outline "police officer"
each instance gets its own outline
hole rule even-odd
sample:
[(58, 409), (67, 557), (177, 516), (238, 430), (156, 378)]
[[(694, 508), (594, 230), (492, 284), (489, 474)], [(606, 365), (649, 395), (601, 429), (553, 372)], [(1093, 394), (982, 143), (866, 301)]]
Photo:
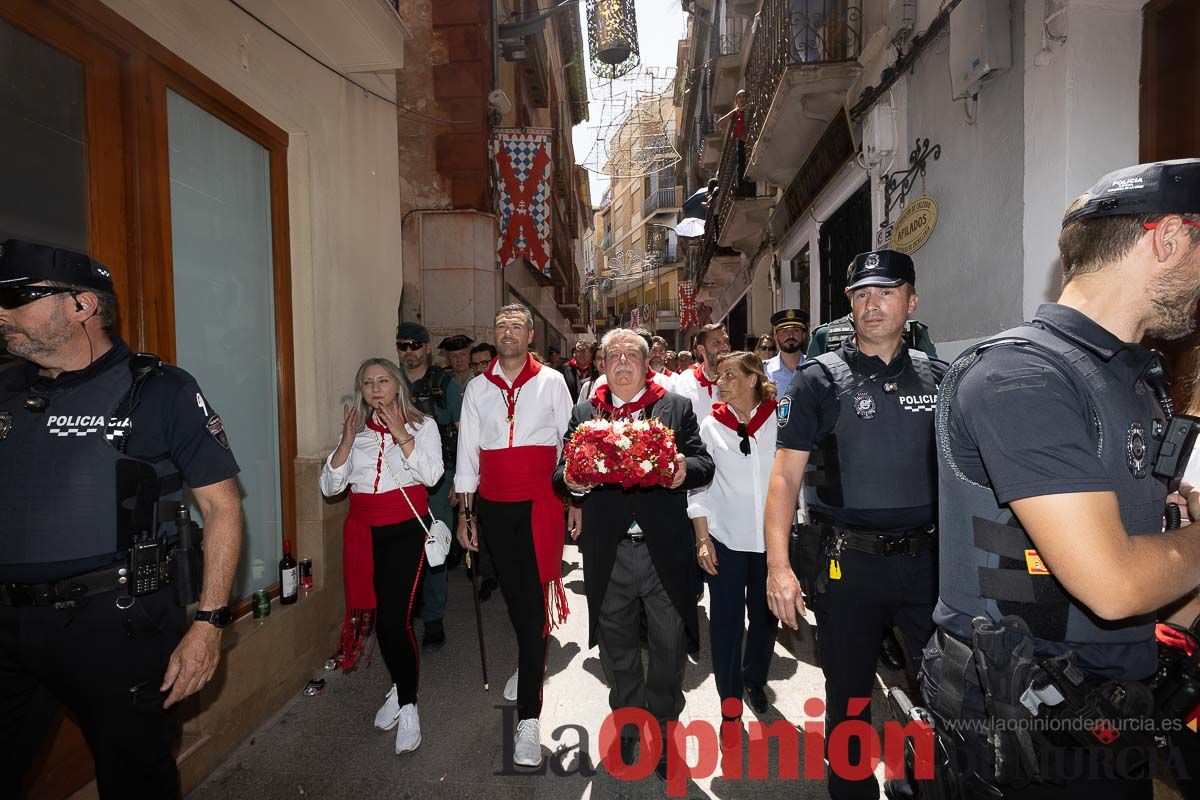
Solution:
[[(1031, 321), (966, 350), (949, 370), (939, 403), (940, 595), (934, 617), (939, 629), (926, 651), (921, 692), (937, 718), (1004, 719), (991, 736), (962, 726), (961, 779), (973, 790), (1011, 797), (1151, 797), (1153, 793), (1145, 763), (1153, 757), (1151, 744), (1138, 728), (1122, 727), (1119, 716), (1150, 717), (1140, 682), (1156, 671), (1155, 612), (1200, 586), (1200, 535), (1190, 529), (1163, 533), (1165, 485), (1152, 474), (1160, 437), (1171, 410), (1157, 354), (1137, 343), (1146, 337), (1175, 341), (1193, 332), (1200, 289), (1200, 159), (1137, 165), (1108, 174), (1067, 209), (1058, 243), (1065, 284), (1058, 303), (1042, 305)], [(1056, 734), (1049, 721), (1081, 717), (1085, 725)], [(1200, 510), (1194, 490), (1184, 487), (1192, 520)], [(1035, 711), (1048, 727), (1032, 729), (1027, 722)]]
[[(442, 440), (445, 472), (429, 493), (430, 511), (452, 529), (455, 521), (451, 500), (451, 492), (457, 448), (457, 419), (451, 407), (451, 383), (454, 375), (433, 364), (429, 332), (422, 324), (402, 321), (397, 328), (396, 347), (414, 402), (421, 411), (434, 417)], [(422, 591), (423, 651), (439, 650), (446, 642), (443, 622), (447, 596), (448, 562), (432, 569), (426, 565)], [(457, 405), (461, 414), (461, 399)]]
[[(179, 781), (172, 750), (175, 726), (168, 709), (209, 682), (219, 660), (221, 629), (229, 620), (227, 601), (239, 554), (242, 520), (236, 465), (219, 417), (190, 374), (143, 354), (135, 355), (112, 332), (118, 310), (109, 269), (83, 254), (11, 239), (0, 245), (0, 333), (9, 351), (22, 360), (0, 373), (0, 720), (0, 797), (19, 797), (22, 776), (48, 732), (58, 702), (74, 713), (94, 756), (99, 793), (102, 798), (178, 797)], [(203, 582), (194, 619), (188, 626), (175, 586), (161, 586), (160, 563), (174, 545), (175, 517), (184, 483), (189, 487), (204, 518)]]
[[(914, 669), (932, 628), (930, 617), (937, 590), (934, 560), (936, 499), (933, 410), (945, 365), (908, 346), (901, 337), (905, 319), (917, 308), (914, 264), (906, 254), (885, 250), (857, 255), (847, 290), (856, 331), (836, 351), (805, 362), (777, 408), (779, 432), (765, 515), (768, 552), (768, 601), (773, 614), (795, 630), (805, 607), (788, 555), (789, 534), (803, 474), (810, 523), (804, 532), (816, 541), (817, 557), (801, 565), (816, 615), (826, 690), (826, 737), (845, 719), (871, 720), (869, 701), (874, 686), (876, 658), (884, 630), (895, 623), (904, 635)], [(831, 769), (829, 791), (833, 798), (876, 798), (879, 790), (874, 777), (852, 782)], [(850, 752), (837, 759), (859, 764), (858, 737), (850, 737)]]
[(807, 337), (807, 329), (809, 318), (808, 312), (801, 309), (789, 308), (775, 312), (770, 318), (775, 342), (779, 350), (778, 354), (766, 361), (763, 366), (769, 379), (775, 384), (780, 393), (784, 392), (805, 359), (804, 350)]

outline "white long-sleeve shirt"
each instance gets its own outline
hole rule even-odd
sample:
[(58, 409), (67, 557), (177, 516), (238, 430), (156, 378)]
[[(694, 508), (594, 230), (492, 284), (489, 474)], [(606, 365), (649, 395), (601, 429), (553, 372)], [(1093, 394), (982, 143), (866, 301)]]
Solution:
[(400, 488), (419, 484), (429, 486), (436, 484), (443, 474), (442, 448), (436, 423), (431, 417), (427, 417), (418, 427), (407, 423), (404, 430), (414, 437), (412, 454), (406, 458), (401, 447), (396, 445), (390, 433), (380, 433), (366, 426), (356, 434), (348, 458), (338, 469), (331, 466), (333, 452), (325, 459), (320, 478), (320, 487), (323, 494), (330, 497), (341, 493), (348, 485), (354, 493), (380, 494)]
[(719, 395), (715, 382), (711, 387), (701, 388), (691, 367), (675, 376), (673, 380), (673, 391), (689, 399), (698, 422), (702, 422), (710, 415), (713, 405), (720, 401)]
[[(479, 484), (479, 451), (526, 446), (553, 446), (560, 452), (570, 418), (573, 403), (561, 372), (544, 366), (517, 391), (513, 421), (509, 424), (506, 393), (483, 375), (468, 382), (464, 396), (460, 421), (454, 489), (459, 493), (475, 493)], [(507, 380), (497, 361), (492, 372), (511, 387), (514, 382)]]
[(744, 455), (740, 449), (741, 437), (710, 414), (699, 426), (699, 434), (715, 463), (714, 479), (707, 486), (688, 491), (688, 518), (706, 517), (710, 535), (732, 550), (765, 553), (764, 514), (769, 482), (776, 451), (776, 435), (778, 427), (774, 416), (766, 420), (749, 440), (752, 454)]

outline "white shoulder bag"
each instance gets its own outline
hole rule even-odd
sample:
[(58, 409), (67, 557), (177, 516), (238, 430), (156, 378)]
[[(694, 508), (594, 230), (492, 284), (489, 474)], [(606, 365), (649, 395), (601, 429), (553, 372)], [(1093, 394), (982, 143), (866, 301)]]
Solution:
[(451, 546), (451, 533), (449, 528), (442, 520), (437, 519), (430, 510), (430, 522), (429, 526), (416, 511), (415, 507), (405, 491), (403, 485), (399, 480), (392, 469), (386, 455), (383, 460), (415, 517), (426, 534), (425, 547), (427, 561), (430, 567), (439, 567), (444, 563)]

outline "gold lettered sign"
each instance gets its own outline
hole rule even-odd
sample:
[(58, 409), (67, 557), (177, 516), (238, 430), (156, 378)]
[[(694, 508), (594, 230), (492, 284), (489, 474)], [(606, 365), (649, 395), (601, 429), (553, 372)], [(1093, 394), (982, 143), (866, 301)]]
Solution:
[(938, 207), (936, 202), (928, 196), (923, 196), (906, 205), (903, 212), (894, 224), (891, 246), (894, 250), (908, 254), (916, 252), (928, 241), (936, 226), (938, 215)]

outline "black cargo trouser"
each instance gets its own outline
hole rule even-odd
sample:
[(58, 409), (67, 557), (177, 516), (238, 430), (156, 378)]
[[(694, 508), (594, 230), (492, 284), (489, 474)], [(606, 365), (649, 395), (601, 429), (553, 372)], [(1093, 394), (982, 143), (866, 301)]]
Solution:
[[(883, 632), (894, 624), (901, 632), (914, 674), (924, 645), (933, 631), (932, 612), (937, 597), (937, 573), (934, 554), (930, 551), (915, 555), (876, 555), (845, 548), (839, 560), (840, 578), (829, 578), (818, 595), (815, 609), (826, 695), (826, 742), (830, 741), (833, 730), (839, 723), (851, 719), (871, 722), (870, 699), (875, 688), (876, 664)], [(830, 796), (838, 800), (845, 798), (878, 798), (879, 788), (874, 776), (851, 782), (830, 768), (828, 782)], [(837, 762), (858, 765), (862, 756), (859, 737), (850, 737), (847, 754), (826, 754), (831, 766)], [(857, 713), (849, 713), (852, 705)]]
[(128, 610), (116, 607), (117, 592), (95, 594), (68, 608), (0, 606), (0, 799), (21, 797), (21, 779), (49, 733), (60, 703), (76, 716), (94, 758), (100, 798), (174, 798), (180, 795), (179, 777), (173, 753), (178, 730), (173, 715), (161, 707), (166, 696), (159, 691), (169, 658), (182, 636), (186, 617), (170, 590), (137, 598)]

